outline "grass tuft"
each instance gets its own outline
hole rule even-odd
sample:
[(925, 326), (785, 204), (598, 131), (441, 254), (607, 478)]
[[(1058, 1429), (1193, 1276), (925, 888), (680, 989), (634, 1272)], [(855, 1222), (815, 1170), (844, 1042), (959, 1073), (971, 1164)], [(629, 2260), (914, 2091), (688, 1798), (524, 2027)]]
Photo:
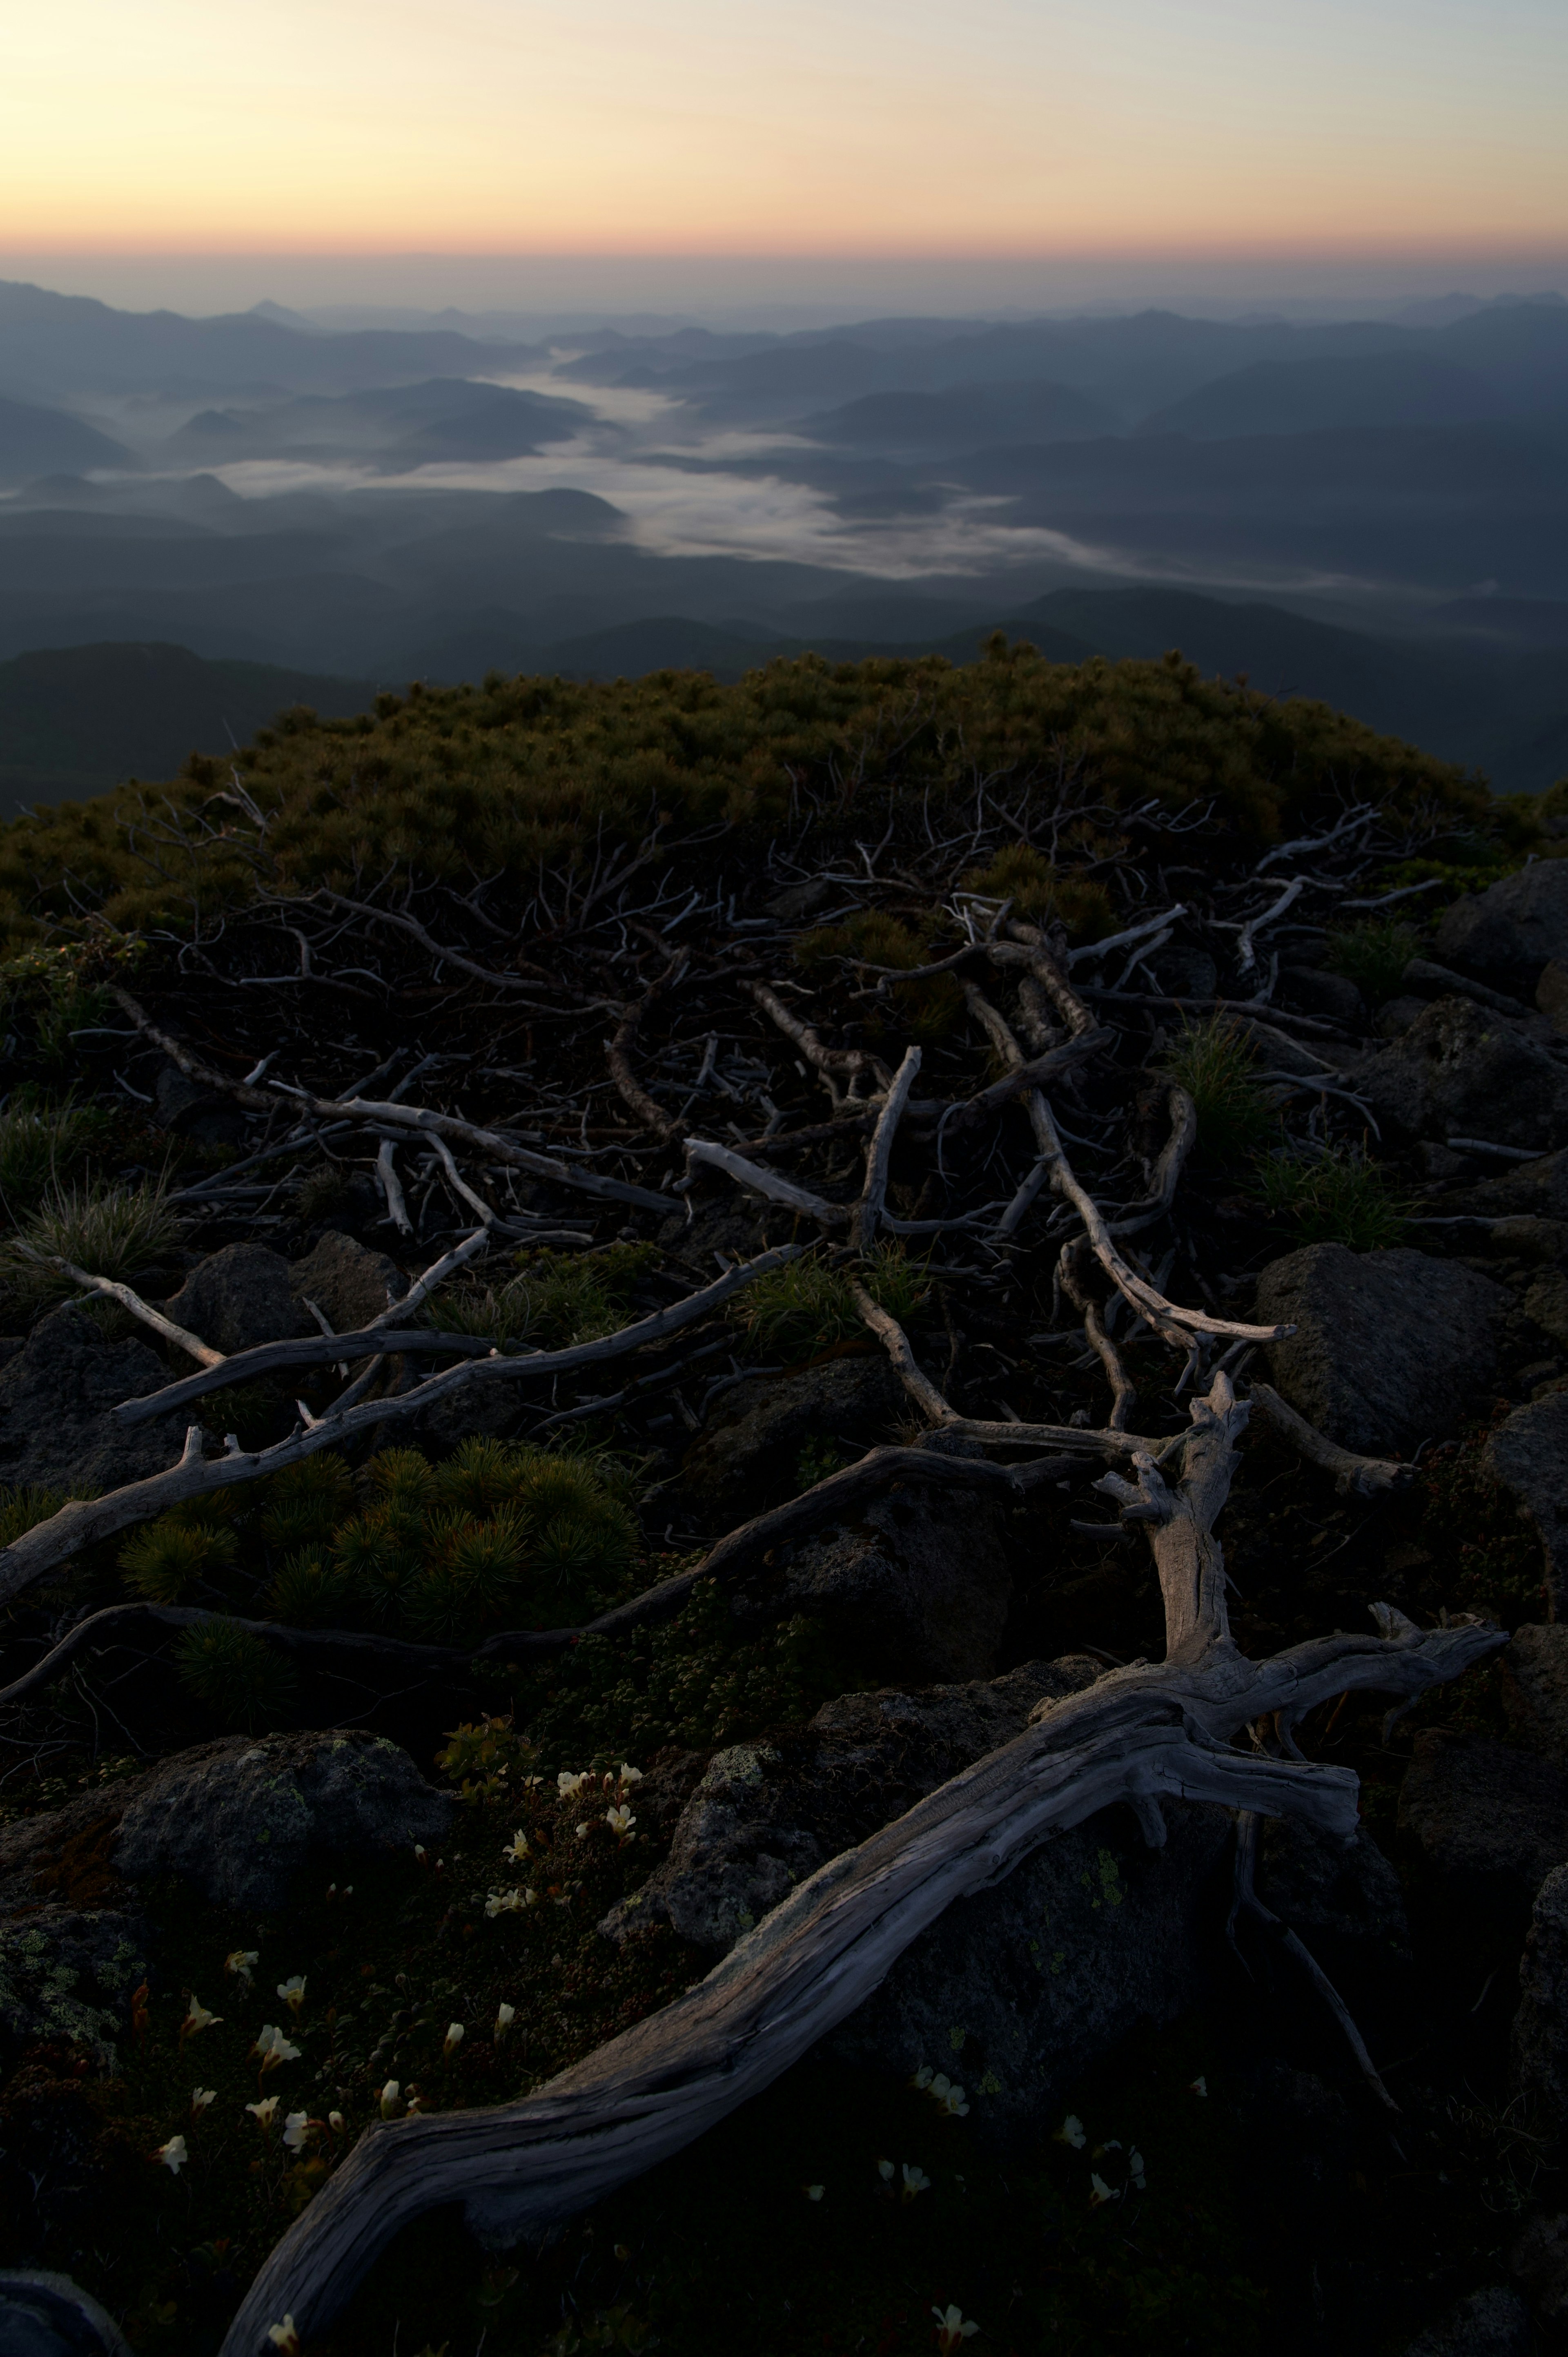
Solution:
[(1252, 1051), (1244, 1034), (1231, 1018), (1219, 1016), (1185, 1028), (1163, 1060), (1163, 1069), (1190, 1095), (1197, 1114), (1199, 1150), (1210, 1160), (1226, 1164), (1260, 1151), (1276, 1133), (1279, 1120), (1273, 1101), (1256, 1074)]
[(1324, 962), (1327, 969), (1356, 984), (1370, 1006), (1378, 1006), (1398, 994), (1405, 968), (1418, 952), (1422, 939), (1416, 929), (1393, 918), (1368, 920), (1332, 932)]
[(98, 1180), (68, 1187), (53, 1181), (36, 1210), (20, 1222), (15, 1237), (0, 1249), (0, 1282), (23, 1306), (36, 1309), (51, 1301), (81, 1297), (73, 1281), (30, 1257), (27, 1249), (65, 1258), (92, 1275), (124, 1283), (162, 1261), (177, 1243), (182, 1225), (161, 1184), (148, 1182), (134, 1188), (113, 1187)]
[(866, 1331), (851, 1293), (851, 1276), (857, 1274), (875, 1301), (903, 1324), (918, 1308), (930, 1289), (924, 1265), (911, 1261), (896, 1243), (879, 1245), (853, 1271), (820, 1258), (807, 1257), (757, 1278), (736, 1302), (731, 1314), (761, 1349), (792, 1362), (819, 1354), (841, 1342), (864, 1337)]
[(1406, 1231), (1408, 1202), (1391, 1186), (1382, 1166), (1368, 1157), (1364, 1146), (1330, 1146), (1312, 1156), (1294, 1149), (1262, 1160), (1257, 1167), (1260, 1189), (1273, 1217), (1288, 1223), (1303, 1244), (1334, 1241), (1359, 1252), (1383, 1249), (1399, 1243)]

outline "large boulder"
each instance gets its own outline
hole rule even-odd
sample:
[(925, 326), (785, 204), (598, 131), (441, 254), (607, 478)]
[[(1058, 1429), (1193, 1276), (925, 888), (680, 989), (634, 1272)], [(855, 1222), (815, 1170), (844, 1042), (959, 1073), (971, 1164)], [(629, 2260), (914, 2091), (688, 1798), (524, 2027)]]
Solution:
[(331, 1730), (224, 1740), (183, 1752), (160, 1764), (125, 1809), (111, 1855), (116, 1870), (131, 1881), (174, 1874), (194, 1885), (210, 1902), (265, 1912), (284, 1905), (298, 1873), (312, 1858), (385, 1854), (438, 1843), (451, 1822), (455, 1803), (426, 1783), (407, 1754), (388, 1739), (359, 1732)]
[(1520, 2004), (1512, 2027), (1512, 2053), (1515, 2080), (1520, 2090), (1535, 2099), (1549, 2134), (1559, 2136), (1568, 2126), (1568, 1864), (1549, 1872), (1537, 1891), (1520, 1968)]
[(1461, 1903), (1513, 1913), (1528, 1908), (1547, 1876), (1568, 1858), (1568, 1776), (1547, 1761), (1489, 1738), (1433, 1727), (1418, 1734), (1400, 1796), (1399, 1824), (1415, 1835), (1428, 1859)]
[(599, 1928), (612, 1939), (660, 1921), (710, 1954), (724, 1953), (816, 1867), (865, 1839), (974, 1760), (1023, 1732), (1037, 1705), (1079, 1691), (1101, 1674), (1100, 1664), (1071, 1657), (1058, 1663), (1030, 1663), (995, 1681), (844, 1695), (822, 1706), (807, 1728), (764, 1742), (734, 1746), (712, 1759), (677, 1819), (667, 1857), (638, 1892), (616, 1907)]
[(1505, 1701), (1512, 1737), (1520, 1745), (1568, 1774), (1568, 1623), (1520, 1625), (1501, 1659)]
[(290, 1265), (280, 1255), (257, 1243), (237, 1243), (201, 1261), (188, 1275), (182, 1288), (165, 1306), (168, 1318), (213, 1348), (229, 1354), (316, 1329), (291, 1286)]
[(1530, 996), (1541, 970), (1550, 960), (1568, 961), (1568, 859), (1537, 860), (1478, 894), (1468, 895), (1452, 904), (1443, 916), (1436, 936), (1437, 956), (1506, 988), (1512, 987)]
[(984, 1679), (995, 1671), (1013, 1589), (1003, 1506), (982, 1494), (900, 1485), (862, 1508), (855, 1520), (790, 1546), (782, 1545), (738, 1588), (734, 1606), (741, 1620), (810, 1613), (872, 1674), (919, 1684)]
[(187, 1422), (179, 1414), (124, 1428), (109, 1413), (121, 1401), (156, 1391), (171, 1379), (164, 1364), (147, 1345), (133, 1337), (111, 1342), (91, 1315), (69, 1303), (40, 1320), (21, 1349), (0, 1370), (0, 1480), (16, 1485), (35, 1484), (93, 1496), (166, 1469), (179, 1459)]
[(289, 1282), (296, 1301), (315, 1303), (336, 1333), (358, 1330), (378, 1317), (410, 1289), (407, 1275), (384, 1254), (368, 1248), (348, 1234), (328, 1229), (304, 1259), (292, 1265)]
[(751, 1512), (800, 1490), (800, 1458), (809, 1444), (841, 1444), (856, 1453), (875, 1441), (891, 1438), (909, 1405), (885, 1355), (879, 1353), (836, 1358), (791, 1376), (746, 1378), (715, 1403), (712, 1424), (687, 1452), (682, 1469), (687, 1485), (698, 1498), (732, 1504), (741, 1496)]
[(1466, 1137), (1541, 1152), (1568, 1144), (1568, 1070), (1550, 1049), (1497, 1014), (1485, 1012), (1467, 999), (1447, 996), (1428, 1006), (1391, 1043), (1362, 1059), (1354, 1068), (1354, 1091), (1369, 1104), (1384, 1132), (1407, 1141)]
[(1268, 1348), (1273, 1380), (1287, 1401), (1328, 1437), (1365, 1454), (1409, 1453), (1423, 1439), (1447, 1432), (1485, 1401), (1497, 1370), (1496, 1324), (1507, 1303), (1493, 1281), (1468, 1267), (1402, 1248), (1356, 1254), (1337, 1243), (1306, 1246), (1267, 1265), (1258, 1280), (1257, 1314), (1262, 1320), (1294, 1323), (1297, 1331)]
[(1538, 1529), (1542, 1543), (1546, 1585), (1553, 1612), (1568, 1612), (1568, 1392), (1554, 1392), (1514, 1410), (1490, 1436), (1486, 1448), (1489, 1469)]
[(1489, 2286), (1477, 2291), (1456, 2303), (1407, 2347), (1404, 2357), (1529, 2357), (1531, 2342), (1529, 2309), (1523, 2299), (1507, 2286)]
[(1568, 1151), (1558, 1151), (1494, 1174), (1445, 1199), (1445, 1207), (1494, 1219), (1533, 1217), (1562, 1223), (1568, 1222)]

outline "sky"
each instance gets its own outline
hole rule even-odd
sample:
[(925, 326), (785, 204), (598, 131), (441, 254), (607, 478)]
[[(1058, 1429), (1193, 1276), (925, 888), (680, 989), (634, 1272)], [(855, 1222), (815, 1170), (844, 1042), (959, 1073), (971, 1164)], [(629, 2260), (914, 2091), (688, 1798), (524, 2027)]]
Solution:
[(1391, 257), (1478, 285), (1496, 270), (1549, 280), (1568, 254), (1568, 10), (1560, 0), (54, 0), (10, 14), (0, 98), (0, 275), (42, 275), (218, 256), (295, 259), (305, 284), (325, 260), (382, 260), (381, 300), (417, 278), (419, 260), (746, 263), (816, 262), (822, 285), (849, 265), (991, 265), (1001, 301), (1034, 271), (1146, 268), (1175, 257), (1241, 274), (1337, 268), (1349, 277)]

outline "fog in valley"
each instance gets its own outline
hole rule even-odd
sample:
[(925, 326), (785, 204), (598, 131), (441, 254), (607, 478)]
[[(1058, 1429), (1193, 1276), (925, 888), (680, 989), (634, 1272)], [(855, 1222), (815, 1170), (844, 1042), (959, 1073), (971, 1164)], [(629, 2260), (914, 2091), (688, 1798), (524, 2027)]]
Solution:
[(1063, 660), (1182, 651), (1274, 694), (1319, 696), (1516, 790), (1541, 790), (1568, 769), (1568, 309), (1557, 292), (1388, 305), (1382, 317), (1196, 317), (1161, 309), (1032, 318), (877, 318), (771, 332), (671, 319), (394, 313), (395, 326), (262, 306), (229, 317), (133, 312), (12, 283), (0, 286), (0, 788), (5, 810), (169, 770), (195, 743), (220, 748), (293, 700), (348, 712), (378, 687), (536, 668), (593, 677), (694, 664), (731, 678), (775, 652), (941, 651), (962, 662), (999, 626)]

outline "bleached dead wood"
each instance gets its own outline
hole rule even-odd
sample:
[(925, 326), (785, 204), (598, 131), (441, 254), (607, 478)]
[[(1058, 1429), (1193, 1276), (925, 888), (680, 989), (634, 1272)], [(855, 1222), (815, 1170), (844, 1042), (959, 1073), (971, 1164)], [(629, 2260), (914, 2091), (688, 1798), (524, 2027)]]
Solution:
[[(727, 1272), (713, 1285), (611, 1335), (556, 1351), (503, 1357), (492, 1351), (435, 1374), (394, 1398), (362, 1401), (342, 1412), (332, 1411), (265, 1450), (243, 1451), (232, 1438), (222, 1458), (205, 1458), (201, 1427), (190, 1426), (180, 1461), (171, 1469), (91, 1501), (72, 1501), (0, 1552), (0, 1603), (7, 1600), (79, 1550), (195, 1497), (270, 1476), (328, 1447), (341, 1445), (378, 1424), (419, 1415), (432, 1404), (476, 1383), (547, 1376), (627, 1354), (709, 1315), (757, 1277), (798, 1257), (800, 1247), (782, 1245)], [(317, 1339), (329, 1361), (344, 1354), (348, 1336)], [(387, 1353), (394, 1340), (390, 1330), (375, 1335), (374, 1351)]]
[(891, 1082), (866, 1152), (866, 1175), (862, 1195), (851, 1220), (851, 1240), (863, 1251), (874, 1243), (884, 1210), (891, 1156), (897, 1132), (922, 1060), (920, 1048), (912, 1045), (906, 1052), (897, 1071)]
[(803, 1883), (693, 1989), (526, 2098), (508, 2105), (373, 2126), (274, 2249), (252, 2285), (223, 2344), (223, 2357), (268, 2357), (270, 2328), (289, 2313), (303, 2336), (324, 2330), (392, 2233), (430, 2208), (461, 2202), (471, 2228), (487, 2244), (506, 2247), (577, 2212), (692, 2141), (776, 2078), (869, 1996), (910, 1942), (956, 1900), (999, 1878), (1042, 1843), (1116, 1802), (1133, 1806), (1148, 1840), (1162, 1840), (1161, 1798), (1205, 1801), (1246, 1813), (1289, 1813), (1348, 1836), (1355, 1828), (1357, 1780), (1348, 1770), (1230, 1749), (1244, 1726), (1269, 1714), (1286, 1721), (1351, 1686), (1414, 1695), (1482, 1660), (1506, 1641), (1504, 1632), (1471, 1622), (1384, 1639), (1324, 1639), (1256, 1665), (1239, 1653), (1225, 1617), (1223, 1558), (1211, 1525), (1228, 1491), (1235, 1439), (1247, 1414), (1220, 1375), (1207, 1399), (1194, 1404), (1187, 1470), (1173, 1493), (1145, 1462), (1125, 1506), (1149, 1524), (1167, 1614), (1167, 1660), (1112, 1672), (1086, 1692), (1044, 1708), (1031, 1727)]
[(1373, 1458), (1353, 1452), (1328, 1439), (1294, 1409), (1268, 1383), (1254, 1379), (1249, 1386), (1250, 1397), (1261, 1406), (1276, 1427), (1305, 1458), (1335, 1475), (1337, 1490), (1370, 1497), (1407, 1489), (1414, 1476), (1414, 1467), (1402, 1461)]
[(197, 1360), (206, 1369), (224, 1366), (225, 1356), (168, 1318), (125, 1285), (88, 1273), (60, 1256), (38, 1251), (17, 1237), (11, 1247), (40, 1265), (49, 1267), (87, 1292), (115, 1301), (145, 1326)]

